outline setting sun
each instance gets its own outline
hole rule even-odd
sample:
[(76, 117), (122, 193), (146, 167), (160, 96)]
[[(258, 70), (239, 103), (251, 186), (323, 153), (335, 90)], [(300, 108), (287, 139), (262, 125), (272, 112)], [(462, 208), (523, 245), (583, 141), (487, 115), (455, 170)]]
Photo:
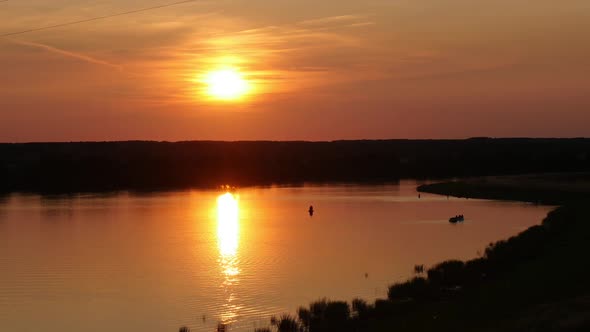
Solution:
[(238, 70), (234, 69), (223, 69), (210, 72), (206, 75), (205, 82), (207, 85), (207, 94), (212, 97), (222, 100), (233, 100), (238, 99), (246, 94), (249, 89), (249, 84)]

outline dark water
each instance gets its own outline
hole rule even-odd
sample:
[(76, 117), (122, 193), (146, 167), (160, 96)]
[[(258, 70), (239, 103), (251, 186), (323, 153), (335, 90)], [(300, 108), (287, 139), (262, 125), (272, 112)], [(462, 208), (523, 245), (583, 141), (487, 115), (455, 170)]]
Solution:
[[(0, 201), (0, 331), (101, 331), (176, 331), (183, 324), (195, 331), (213, 331), (219, 321), (227, 323), (232, 331), (253, 331), (255, 327), (268, 326), (270, 315), (296, 311), (297, 307), (322, 297), (347, 300), (358, 296), (369, 300), (386, 296), (388, 284), (411, 277), (414, 264), (430, 265), (449, 258), (467, 259), (475, 257), (491, 241), (506, 238), (540, 222), (550, 208), (518, 203), (457, 199), (425, 194), (418, 199), (415, 182), (403, 182), (399, 185), (375, 186), (312, 186), (293, 188), (253, 188), (237, 190), (232, 196), (220, 191), (188, 191), (142, 195), (119, 194), (110, 196), (89, 195), (70, 197), (9, 196)], [(466, 222), (452, 226), (447, 219), (457, 214), (465, 214)], [(316, 209), (312, 218), (307, 212), (310, 204)]]

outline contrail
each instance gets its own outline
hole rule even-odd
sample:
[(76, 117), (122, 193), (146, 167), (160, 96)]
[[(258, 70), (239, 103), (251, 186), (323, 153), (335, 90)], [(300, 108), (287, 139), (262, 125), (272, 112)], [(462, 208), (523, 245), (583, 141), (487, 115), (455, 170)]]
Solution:
[(77, 59), (86, 62), (94, 64), (107, 66), (122, 70), (121, 66), (99, 59), (83, 54), (65, 50), (54, 47), (49, 45), (38, 43), (19, 41), (8, 39), (10, 41), (18, 45), (33, 47), (43, 49), (49, 52), (59, 54), (68, 57)]
[[(184, 0), (151, 7), (149, 7), (118, 13), (81, 20), (63, 23), (43, 27), (33, 28), (26, 30), (19, 31), (2, 34), (0, 34), (0, 37), (5, 37), (23, 34), (33, 32), (51, 29), (61, 27), (79, 24), (88, 22), (101, 20), (110, 18), (120, 16), (138, 13), (157, 9), (174, 6), (192, 2), (201, 1), (203, 0)], [(5, 2), (9, 0), (4, 0), (0, 2)]]

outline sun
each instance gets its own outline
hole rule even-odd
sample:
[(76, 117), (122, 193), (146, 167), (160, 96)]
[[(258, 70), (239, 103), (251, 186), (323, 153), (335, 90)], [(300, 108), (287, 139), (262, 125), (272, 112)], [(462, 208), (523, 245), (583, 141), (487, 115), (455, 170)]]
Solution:
[(212, 71), (206, 74), (205, 81), (207, 88), (206, 92), (210, 96), (216, 99), (225, 100), (235, 100), (244, 96), (250, 88), (248, 82), (238, 70), (231, 68), (226, 69), (221, 69)]

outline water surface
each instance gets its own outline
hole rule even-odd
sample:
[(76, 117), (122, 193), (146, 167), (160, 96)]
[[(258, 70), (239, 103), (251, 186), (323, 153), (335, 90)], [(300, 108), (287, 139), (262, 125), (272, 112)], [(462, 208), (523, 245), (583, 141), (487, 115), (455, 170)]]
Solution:
[[(231, 331), (253, 331), (255, 327), (267, 326), (271, 315), (294, 311), (300, 306), (322, 297), (344, 300), (360, 297), (370, 300), (385, 296), (390, 283), (412, 277), (414, 264), (430, 265), (449, 258), (466, 259), (476, 257), (489, 242), (509, 237), (541, 221), (550, 208), (521, 203), (449, 198), (424, 193), (418, 198), (415, 181), (409, 181), (394, 185), (369, 186), (339, 185), (239, 189), (230, 195), (222, 191), (186, 191), (146, 194), (83, 195), (54, 197), (15, 194), (0, 199), (0, 331), (97, 331), (177, 331), (183, 324), (195, 331), (213, 331), (219, 322), (228, 323)], [(448, 217), (464, 213), (466, 222), (456, 225), (448, 224)], [(307, 211), (310, 204), (316, 209), (312, 218)]]

